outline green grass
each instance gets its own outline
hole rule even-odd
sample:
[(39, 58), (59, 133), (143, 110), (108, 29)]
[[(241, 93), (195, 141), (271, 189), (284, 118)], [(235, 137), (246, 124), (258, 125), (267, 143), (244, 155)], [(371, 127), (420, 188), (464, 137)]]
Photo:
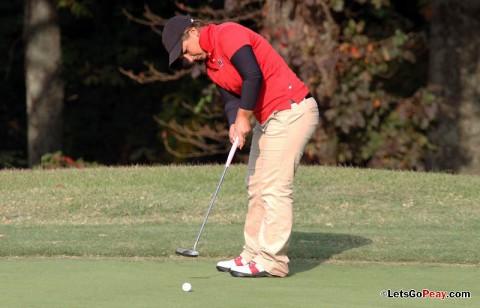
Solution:
[[(478, 274), (469, 267), (373, 265), (369, 264), (314, 264), (304, 263), (291, 265), (293, 273), (288, 279), (236, 279), (227, 274), (212, 270), (212, 262), (201, 259), (128, 260), (82, 259), (50, 259), (18, 260), (3, 260), (0, 266), (2, 274), (0, 281), (0, 291), (3, 307), (388, 307), (478, 307)], [(445, 300), (425, 298), (402, 299), (380, 297), (380, 291), (389, 289), (393, 291), (427, 290), (436, 291), (470, 291), (473, 297), (468, 299), (450, 298)], [(193, 288), (190, 293), (183, 292), (181, 287), (184, 282), (190, 282)]]
[[(214, 270), (216, 260), (238, 254), (243, 242), (242, 230), (246, 208), (245, 165), (233, 165), (229, 169), (199, 244), (200, 259), (179, 258), (173, 254), (178, 246), (191, 249), (223, 169), (222, 165), (210, 166), (177, 166), (81, 169), (44, 171), (38, 170), (0, 171), (0, 296), (5, 307), (93, 307), (158, 307), (223, 307), (266, 306), (292, 307), (345, 306), (405, 306), (405, 300), (380, 298), (379, 293), (383, 289), (427, 288), (441, 290), (463, 290), (472, 292), (472, 299), (452, 299), (442, 302), (430, 299), (408, 299), (408, 306), (452, 305), (470, 307), (478, 306), (480, 263), (480, 177), (476, 176), (321, 167), (301, 167), (296, 178), (294, 228), (290, 251), (291, 275), (288, 279), (235, 279)], [(180, 285), (187, 280), (193, 284), (194, 292), (184, 295)], [(242, 292), (247, 292), (254, 299), (262, 298), (258, 305), (246, 298)]]

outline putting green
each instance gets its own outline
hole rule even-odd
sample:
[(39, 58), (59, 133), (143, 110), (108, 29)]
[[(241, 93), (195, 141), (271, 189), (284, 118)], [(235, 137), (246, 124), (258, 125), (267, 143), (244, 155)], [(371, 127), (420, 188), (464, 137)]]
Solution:
[[(71, 259), (48, 258), (44, 259), (0, 259), (0, 298), (2, 307), (297, 307), (453, 307), (480, 307), (480, 266), (447, 266), (333, 263), (314, 264), (296, 263), (291, 264), (291, 276), (285, 279), (268, 278), (252, 279), (232, 277), (228, 274), (215, 271), (215, 260), (186, 258), (176, 259), (140, 260), (96, 259)], [(406, 299), (380, 296), (381, 291), (389, 289), (393, 292), (416, 290), (420, 292), (425, 289), (432, 291), (471, 291), (471, 298), (448, 298), (444, 300), (433, 298), (410, 298)], [(183, 292), (181, 287), (184, 282), (191, 282), (192, 292)]]

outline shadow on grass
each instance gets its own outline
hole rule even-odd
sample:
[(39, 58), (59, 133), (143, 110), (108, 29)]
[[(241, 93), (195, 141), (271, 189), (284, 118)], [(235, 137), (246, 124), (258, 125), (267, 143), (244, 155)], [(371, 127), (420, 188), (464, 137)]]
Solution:
[(328, 260), (333, 256), (349, 250), (371, 244), (373, 240), (363, 237), (355, 235), (332, 233), (293, 232), (289, 252), (289, 258), (291, 259), (290, 272), (290, 276), (300, 272), (307, 271), (315, 267)]

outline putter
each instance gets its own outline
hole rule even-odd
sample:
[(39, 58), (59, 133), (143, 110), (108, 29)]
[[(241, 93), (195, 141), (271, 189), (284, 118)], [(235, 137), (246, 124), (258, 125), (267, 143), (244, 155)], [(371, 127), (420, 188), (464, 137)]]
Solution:
[(193, 247), (193, 249), (177, 248), (176, 253), (183, 256), (192, 257), (196, 257), (200, 256), (196, 248), (203, 231), (215, 200), (227, 170), (232, 160), (238, 145), (238, 137), (236, 137), (234, 142), (230, 150), (224, 169), (217, 187), (213, 197), (211, 201), (207, 212), (199, 232)]

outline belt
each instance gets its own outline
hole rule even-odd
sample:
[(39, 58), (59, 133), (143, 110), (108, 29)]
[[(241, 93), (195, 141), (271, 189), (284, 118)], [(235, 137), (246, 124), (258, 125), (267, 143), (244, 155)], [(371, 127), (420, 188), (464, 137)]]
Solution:
[[(307, 99), (311, 98), (313, 97), (310, 92), (303, 98), (305, 99), (302, 99), (299, 103), (304, 100)], [(296, 102), (292, 100), (290, 100), (291, 102), (291, 104), (296, 104)]]

